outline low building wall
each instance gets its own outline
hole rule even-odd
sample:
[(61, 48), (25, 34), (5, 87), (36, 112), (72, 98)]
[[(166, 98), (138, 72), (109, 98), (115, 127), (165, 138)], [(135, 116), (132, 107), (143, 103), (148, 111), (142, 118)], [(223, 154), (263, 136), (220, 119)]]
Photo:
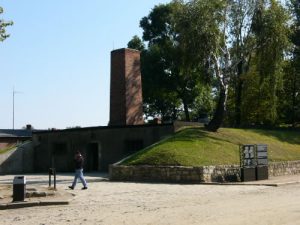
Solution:
[(299, 174), (300, 172), (300, 161), (288, 161), (286, 162), (282, 162), (270, 163), (268, 167), (268, 170), (269, 176), (275, 176), (290, 175)]
[[(146, 182), (144, 181), (153, 182), (190, 183), (229, 182), (236, 182), (241, 181), (240, 172), (240, 166), (236, 165), (212, 166), (193, 167), (171, 166), (148, 166), (144, 165), (138, 166), (124, 166), (116, 164), (110, 165), (109, 172), (110, 180), (117, 181), (137, 181)], [(290, 175), (300, 173), (300, 161), (293, 161), (291, 162), (278, 162), (269, 164), (269, 177), (276, 176), (286, 175)]]
[(33, 167), (34, 153), (34, 149), (33, 144), (30, 140), (29, 142), (24, 143), (15, 148), (15, 149), (0, 155), (0, 174), (15, 174), (30, 173), (34, 172)]
[(84, 171), (108, 171), (110, 164), (117, 162), (126, 157), (171, 135), (174, 133), (174, 129), (173, 124), (163, 124), (159, 125), (146, 125), (124, 126), (91, 127), (60, 130), (33, 132), (33, 141), (35, 146), (34, 151), (34, 172), (47, 172), (49, 168), (54, 167), (57, 172), (72, 172), (74, 169), (74, 165), (73, 158), (76, 151), (80, 150), (85, 160)]
[(239, 171), (240, 170), (239, 166), (215, 166), (193, 167), (171, 166), (129, 166), (111, 165), (109, 170), (110, 180), (121, 181), (139, 181), (162, 182), (189, 183), (214, 182), (221, 182), (238, 181), (240, 180)]

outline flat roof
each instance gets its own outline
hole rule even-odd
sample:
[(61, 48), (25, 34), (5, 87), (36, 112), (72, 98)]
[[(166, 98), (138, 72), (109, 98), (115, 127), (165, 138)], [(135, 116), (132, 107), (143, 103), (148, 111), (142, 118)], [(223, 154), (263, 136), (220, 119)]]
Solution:
[(0, 137), (32, 137), (32, 130), (20, 129), (0, 129)]
[(38, 131), (34, 131), (31, 133), (35, 134), (52, 133), (64, 132), (75, 131), (94, 130), (102, 130), (119, 129), (138, 128), (152, 127), (167, 126), (173, 126), (173, 123), (168, 123), (166, 124), (150, 124), (136, 125), (132, 125), (114, 126), (105, 126), (89, 127), (77, 128), (61, 129), (57, 129)]

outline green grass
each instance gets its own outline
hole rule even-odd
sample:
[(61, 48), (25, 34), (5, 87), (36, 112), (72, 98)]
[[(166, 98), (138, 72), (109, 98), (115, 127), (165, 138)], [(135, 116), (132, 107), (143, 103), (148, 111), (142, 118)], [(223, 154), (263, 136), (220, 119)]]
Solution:
[(0, 149), (0, 154), (3, 154), (10, 151), (15, 148), (16, 148), (16, 145), (12, 145), (14, 146), (10, 146), (6, 148)]
[(281, 131), (269, 130), (241, 129), (222, 128), (216, 133), (206, 131), (202, 128), (188, 128), (178, 132), (174, 135), (156, 144), (142, 150), (125, 160), (122, 164), (125, 165), (169, 165), (192, 166), (215, 165), (222, 165), (239, 164), (239, 144), (267, 144), (269, 161), (283, 161), (300, 160), (300, 132), (296, 131), (280, 130)]

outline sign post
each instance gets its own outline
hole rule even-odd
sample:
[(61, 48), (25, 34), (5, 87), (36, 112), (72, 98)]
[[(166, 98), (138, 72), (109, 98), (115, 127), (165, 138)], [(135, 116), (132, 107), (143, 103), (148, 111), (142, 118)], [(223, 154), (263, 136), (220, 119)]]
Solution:
[(268, 164), (267, 149), (267, 145), (265, 144), (258, 144), (254, 145), (252, 144), (249, 144), (245, 145), (240, 145), (240, 158), (241, 176), (241, 180), (244, 181), (252, 181), (259, 180), (268, 179)]

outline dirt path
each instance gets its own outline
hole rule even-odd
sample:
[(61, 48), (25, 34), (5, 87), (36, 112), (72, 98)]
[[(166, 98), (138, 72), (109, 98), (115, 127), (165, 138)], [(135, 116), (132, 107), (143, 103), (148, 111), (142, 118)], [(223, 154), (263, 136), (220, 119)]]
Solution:
[(255, 186), (199, 185), (179, 185), (157, 184), (116, 183), (104, 182), (99, 182), (95, 183), (90, 183), (89, 189), (84, 191), (80, 190), (80, 184), (74, 192), (77, 196), (70, 205), (66, 206), (37, 207), (12, 210), (0, 211), (0, 225), (20, 224), (25, 225), (73, 224), (103, 224), (107, 225), (114, 224), (135, 224), (139, 225), (144, 224), (173, 224), (228, 224), (232, 225), (236, 224), (263, 225), (276, 224), (280, 225), (285, 224), (300, 224), (300, 184), (277, 187)]

